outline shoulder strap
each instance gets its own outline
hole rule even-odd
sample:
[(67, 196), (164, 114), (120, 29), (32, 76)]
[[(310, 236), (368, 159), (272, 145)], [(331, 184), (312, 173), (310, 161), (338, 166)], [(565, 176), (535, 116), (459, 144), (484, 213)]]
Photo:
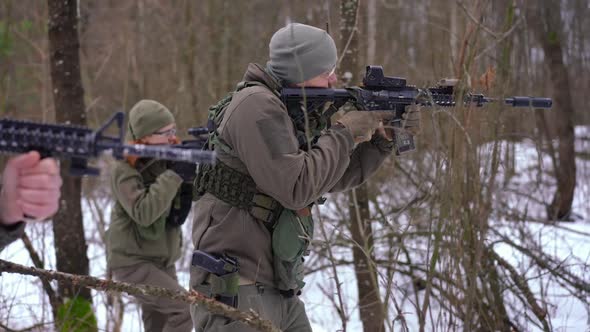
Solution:
[(254, 81), (241, 81), (236, 85), (236, 89), (227, 95), (216, 104), (209, 108), (208, 120), (208, 124), (207, 124), (209, 132), (208, 140), (209, 144), (209, 150), (213, 150), (216, 145), (218, 147), (226, 153), (236, 158), (237, 156), (234, 150), (225, 142), (219, 137), (219, 133), (217, 130), (223, 119), (226, 109), (231, 102), (235, 94), (244, 89), (249, 87), (258, 86), (264, 87), (272, 91), (275, 95), (280, 96), (279, 92), (271, 89), (262, 82)]

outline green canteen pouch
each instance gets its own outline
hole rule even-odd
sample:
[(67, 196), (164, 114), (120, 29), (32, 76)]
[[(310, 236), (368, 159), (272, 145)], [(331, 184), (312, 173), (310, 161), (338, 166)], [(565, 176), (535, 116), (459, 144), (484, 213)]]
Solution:
[(274, 227), (272, 237), (272, 246), (274, 255), (281, 260), (289, 262), (293, 262), (298, 258), (304, 256), (313, 236), (313, 220), (311, 215), (305, 216), (299, 216), (295, 211), (287, 209), (283, 209)]

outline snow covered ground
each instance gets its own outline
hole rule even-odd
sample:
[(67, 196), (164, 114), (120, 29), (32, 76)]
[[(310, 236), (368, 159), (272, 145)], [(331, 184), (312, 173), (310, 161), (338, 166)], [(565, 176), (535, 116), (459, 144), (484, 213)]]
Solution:
[[(574, 202), (574, 211), (578, 216), (576, 223), (561, 223), (555, 226), (536, 222), (518, 223), (520, 227), (533, 235), (544, 248), (562, 260), (563, 264), (572, 264), (570, 271), (585, 281), (589, 281), (590, 272), (582, 269), (584, 265), (590, 265), (590, 157), (590, 127), (576, 127), (576, 151), (581, 155), (577, 160), (577, 184)], [(534, 144), (525, 141), (516, 145), (516, 174), (498, 194), (497, 200), (522, 215), (532, 219), (541, 219), (545, 209), (539, 202), (549, 202), (554, 182), (547, 173), (550, 169), (549, 158), (541, 158)], [(0, 319), (5, 325), (15, 328), (24, 328), (40, 321), (51, 322), (50, 307), (38, 279), (4, 272), (0, 277), (0, 307)], [(571, 296), (564, 296), (564, 289), (549, 279), (541, 277), (534, 285), (538, 288), (532, 290), (537, 294), (543, 293), (547, 301), (551, 303), (549, 314), (553, 331), (590, 331), (590, 306)], [(315, 331), (335, 331), (340, 329), (340, 321), (333, 306), (327, 299), (320, 288), (333, 289), (335, 285), (327, 272), (309, 274), (302, 298)], [(104, 246), (98, 235), (97, 227), (89, 208), (85, 206), (85, 227), (89, 244), (90, 274), (104, 279), (106, 273)], [(351, 315), (347, 327), (348, 331), (361, 331), (362, 327), (356, 306), (356, 281), (352, 268), (338, 268), (338, 276), (342, 282), (347, 310)], [(27, 230), (36, 248), (43, 255), (47, 268), (55, 268), (55, 261), (53, 247), (53, 237), (50, 224), (30, 225)], [(528, 278), (535, 275), (526, 258), (505, 245), (498, 245), (494, 249)], [(33, 265), (21, 242), (16, 242), (0, 253), (0, 258), (26, 265)], [(132, 298), (124, 297), (128, 303), (124, 320), (124, 331), (138, 331), (141, 324), (140, 313)], [(495, 228), (510, 238), (519, 241), (514, 221), (504, 216), (495, 221)], [(93, 292), (99, 327), (104, 329), (108, 320), (104, 304), (106, 300), (103, 293)], [(180, 283), (188, 286), (188, 258), (178, 263)], [(416, 330), (417, 318), (408, 313), (405, 317), (411, 330)], [(184, 227), (186, 242), (190, 244), (190, 221)], [(405, 302), (402, 311), (410, 313), (415, 311)], [(109, 205), (105, 202), (102, 208), (108, 218)], [(536, 187), (540, 176), (544, 186)], [(527, 326), (531, 331), (538, 330), (533, 326)], [(352, 255), (345, 252), (340, 255)], [(538, 166), (540, 158), (542, 165)]]
[[(549, 172), (552, 170), (550, 157), (541, 155), (536, 145), (529, 140), (515, 145), (515, 157), (514, 174), (504, 185), (500, 186), (495, 196), (500, 209), (510, 208), (512, 217), (498, 215), (491, 225), (502, 235), (518, 243), (522, 232), (526, 232), (529, 238), (533, 238), (547, 252), (558, 258), (563, 266), (568, 266), (570, 272), (586, 282), (590, 282), (590, 271), (584, 270), (590, 263), (590, 127), (577, 127), (576, 129), (577, 181), (573, 206), (576, 222), (572, 223), (544, 224), (545, 208), (543, 204), (551, 201), (555, 183)], [(590, 331), (590, 297), (582, 301), (572, 296), (560, 285), (545, 274), (538, 277), (539, 272), (532, 269), (530, 260), (506, 244), (498, 244), (493, 247), (496, 252), (514, 266), (526, 278), (531, 278), (531, 287), (537, 299), (548, 302), (548, 319), (553, 331)], [(329, 289), (334, 287), (334, 281), (321, 274), (315, 274), (308, 277), (307, 289), (303, 296), (310, 317), (319, 331), (335, 331), (342, 325), (333, 305), (326, 298), (320, 288)], [(351, 316), (347, 327), (349, 331), (361, 331), (362, 327), (357, 309), (353, 305), (358, 302), (354, 269), (338, 267), (339, 276)], [(401, 309), (411, 331), (418, 330), (417, 319), (414, 314), (416, 309), (407, 302)], [(538, 327), (529, 324), (525, 326), (527, 331), (540, 331)], [(502, 170), (498, 181), (503, 184), (505, 175)], [(393, 289), (406, 288), (403, 284), (396, 284)], [(506, 149), (508, 144), (501, 144), (502, 149)], [(393, 311), (390, 317), (396, 317)]]

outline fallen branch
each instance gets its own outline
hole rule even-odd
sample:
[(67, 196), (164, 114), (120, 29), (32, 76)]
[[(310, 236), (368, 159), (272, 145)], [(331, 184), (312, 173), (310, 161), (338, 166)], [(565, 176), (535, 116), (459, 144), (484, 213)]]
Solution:
[(240, 321), (248, 326), (264, 332), (281, 332), (278, 328), (274, 327), (271, 322), (263, 319), (256, 313), (252, 311), (248, 312), (243, 312), (212, 299), (206, 297), (194, 291), (186, 292), (181, 292), (159, 287), (147, 285), (138, 285), (122, 282), (101, 279), (89, 276), (83, 276), (25, 266), (2, 260), (0, 260), (0, 273), (5, 272), (36, 276), (45, 280), (55, 280), (72, 284), (77, 286), (90, 288), (103, 291), (125, 292), (131, 295), (146, 295), (164, 297), (193, 304), (205, 305), (212, 314), (224, 316), (230, 319)]
[(490, 250), (489, 253), (492, 259), (494, 260), (508, 271), (517, 288), (521, 291), (523, 296), (531, 307), (533, 312), (535, 315), (543, 325), (545, 331), (550, 331), (549, 325), (546, 319), (547, 314), (547, 310), (543, 309), (538, 303), (523, 276), (509, 263), (492, 250)]

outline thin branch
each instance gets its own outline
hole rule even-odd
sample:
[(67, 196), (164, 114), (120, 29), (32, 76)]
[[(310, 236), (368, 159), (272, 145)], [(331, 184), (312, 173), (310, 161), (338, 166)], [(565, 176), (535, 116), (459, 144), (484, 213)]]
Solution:
[[(56, 317), (57, 309), (62, 302), (62, 299), (58, 296), (48, 280), (44, 279), (41, 279), (43, 287), (49, 299), (52, 309), (53, 317)], [(31, 241), (26, 233), (23, 234), (21, 238), (26, 249), (29, 253), (31, 259), (36, 268), (44, 269), (44, 263), (34, 248)]]
[(478, 54), (473, 58), (476, 60), (480, 57), (484, 55), (493, 49), (497, 47), (497, 45), (513, 33), (518, 26), (525, 20), (521, 17), (521, 18), (511, 26), (509, 30), (504, 33), (500, 36), (496, 38), (494, 42), (485, 49)]
[(498, 262), (498, 264), (505, 268), (509, 272), (512, 279), (515, 283), (518, 288), (523, 294), (527, 302), (531, 307), (533, 312), (535, 315), (543, 325), (545, 332), (550, 330), (547, 320), (546, 322), (547, 311), (548, 310), (544, 309), (538, 304), (527, 283), (519, 272), (511, 265), (505, 260), (492, 250), (490, 250), (489, 253), (494, 260)]
[(357, 7), (355, 15), (355, 23), (354, 27), (351, 32), (343, 50), (342, 50), (341, 54), (338, 59), (336, 66), (338, 69), (340, 66), (340, 64), (347, 52), (354, 35), (358, 30), (357, 25), (359, 15), (360, 7), (360, 0), (359, 0), (359, 4)]
[(539, 267), (548, 271), (553, 275), (561, 279), (573, 287), (577, 290), (586, 294), (590, 294), (590, 283), (574, 275), (570, 272), (563, 268), (561, 263), (557, 263), (554, 259), (543, 252), (539, 252), (537, 256), (531, 249), (521, 246), (499, 232), (493, 230), (493, 232), (502, 238), (503, 242), (513, 247), (532, 259), (537, 265)]
[(324, 245), (328, 254), (330, 264), (329, 266), (333, 275), (335, 285), (337, 290), (336, 294), (338, 298), (338, 304), (331, 296), (329, 297), (337, 311), (341, 319), (342, 325), (342, 331), (346, 332), (347, 326), (348, 317), (345, 304), (343, 297), (342, 283), (339, 279), (338, 272), (336, 267), (337, 263), (332, 251), (332, 245), (329, 240), (324, 225), (321, 213), (319, 213), (319, 208), (316, 203), (316, 211), (318, 211), (320, 230), (325, 241), (322, 245)]
[(44, 330), (51, 324), (45, 323), (40, 323), (21, 329), (16, 330), (9, 327), (0, 322), (0, 328), (2, 331), (9, 332), (22, 332), (35, 331)]
[(456, 2), (460, 8), (461, 7), (467, 16), (473, 23), (492, 36), (496, 39), (502, 38), (501, 37), (501, 35), (493, 31), (489, 28), (484, 25), (481, 21), (474, 17), (472, 13), (465, 6), (462, 1), (456, 1)]

